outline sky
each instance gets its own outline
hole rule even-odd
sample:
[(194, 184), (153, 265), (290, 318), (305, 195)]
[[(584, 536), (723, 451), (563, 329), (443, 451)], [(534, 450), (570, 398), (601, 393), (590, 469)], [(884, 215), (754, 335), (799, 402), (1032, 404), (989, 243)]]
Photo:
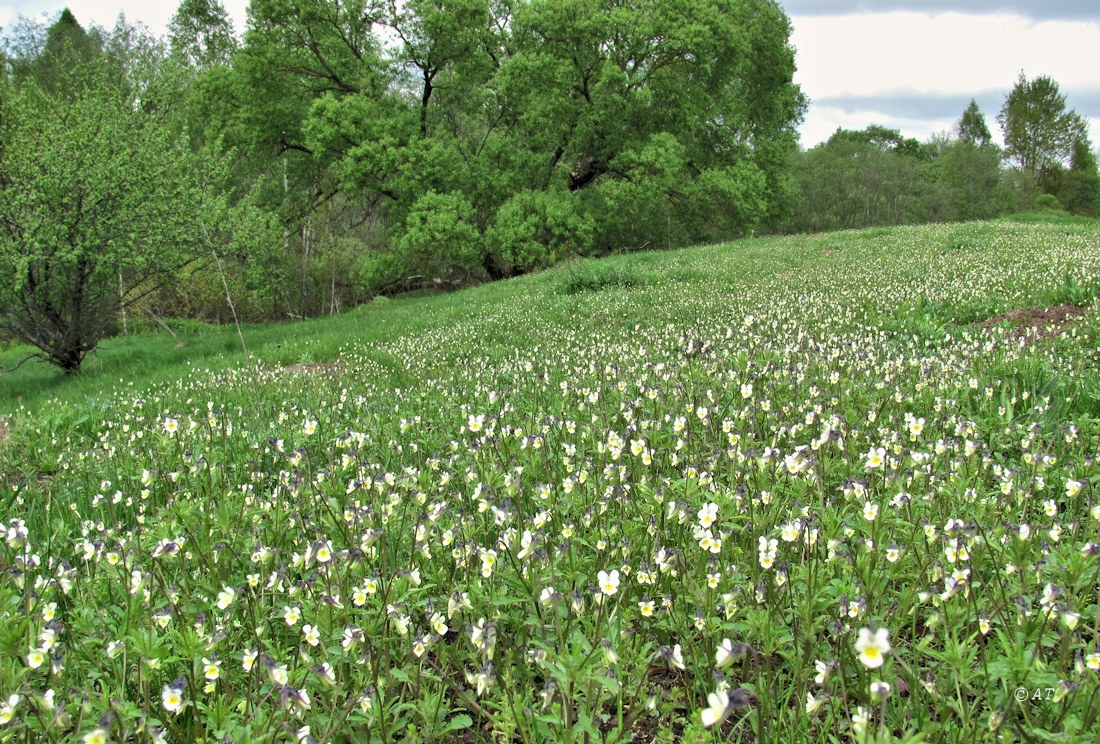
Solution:
[[(1046, 74), (1058, 83), (1069, 107), (1088, 118), (1093, 146), (1100, 146), (1100, 3), (1096, 0), (973, 0), (958, 2), (943, 0), (780, 0), (792, 21), (798, 68), (795, 78), (811, 101), (799, 133), (806, 148), (826, 140), (837, 128), (860, 129), (873, 123), (901, 130), (903, 135), (923, 140), (953, 128), (972, 97), (978, 102), (997, 141), (1002, 137), (995, 117), (1021, 71), (1030, 79)], [(121, 11), (131, 23), (141, 21), (157, 34), (163, 32), (178, 3), (174, 0), (0, 0), (0, 27), (7, 27), (20, 14), (30, 17), (54, 16), (67, 5), (81, 23), (112, 26)], [(239, 30), (243, 29), (247, 0), (221, 0)]]

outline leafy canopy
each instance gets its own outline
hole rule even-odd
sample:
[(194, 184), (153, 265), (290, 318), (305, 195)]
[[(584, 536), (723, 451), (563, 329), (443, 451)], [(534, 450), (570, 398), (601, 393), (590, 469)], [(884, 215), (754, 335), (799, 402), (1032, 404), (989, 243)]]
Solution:
[(150, 294), (180, 271), (209, 255), (212, 246), (230, 244), (231, 209), (217, 187), (223, 176), (217, 159), (192, 150), (173, 116), (177, 91), (170, 76), (153, 66), (125, 67), (119, 63), (145, 59), (140, 55), (111, 54), (112, 45), (127, 47), (128, 40), (115, 38), (85, 61), (71, 56), (67, 68), (52, 68), (48, 84), (33, 75), (16, 80), (0, 103), (0, 323), (13, 336), (37, 348), (36, 355), (69, 372), (75, 371), (114, 325), (121, 310)]

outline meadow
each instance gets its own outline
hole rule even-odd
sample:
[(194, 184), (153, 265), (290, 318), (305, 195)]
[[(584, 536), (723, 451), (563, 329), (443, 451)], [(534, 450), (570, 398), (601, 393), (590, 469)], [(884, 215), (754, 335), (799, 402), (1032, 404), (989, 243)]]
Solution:
[(1100, 226), (1038, 220), (921, 226), (750, 240), (683, 251), (570, 262), (550, 271), (447, 295), (377, 301), (332, 319), (245, 328), (246, 358), (235, 330), (191, 325), (109, 340), (75, 380), (29, 364), (0, 380), (0, 741), (595, 742), (1096, 741), (1100, 727), (1100, 319)]

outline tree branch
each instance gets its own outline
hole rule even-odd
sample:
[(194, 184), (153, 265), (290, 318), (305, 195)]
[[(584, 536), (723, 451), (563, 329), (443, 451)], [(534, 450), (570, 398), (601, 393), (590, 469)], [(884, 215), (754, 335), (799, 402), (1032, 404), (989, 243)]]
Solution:
[(25, 363), (33, 359), (37, 359), (49, 362), (47, 355), (40, 353), (33, 353), (28, 355), (21, 360), (13, 367), (6, 367), (0, 366), (0, 373), (10, 373), (14, 372), (18, 369)]

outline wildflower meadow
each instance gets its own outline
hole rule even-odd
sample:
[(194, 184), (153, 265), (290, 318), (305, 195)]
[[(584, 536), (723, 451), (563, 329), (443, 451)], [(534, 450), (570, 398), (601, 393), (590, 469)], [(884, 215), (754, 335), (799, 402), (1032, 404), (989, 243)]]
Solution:
[(550, 271), (458, 293), (369, 304), (341, 317), (338, 341), (316, 320), (306, 336), (215, 364), (176, 364), (140, 384), (112, 380), (96, 393), (7, 401), (0, 459), (0, 740), (18, 742), (676, 742), (1096, 741), (1100, 736), (1100, 321), (1100, 232), (1095, 225), (1003, 222), (823, 234), (573, 262)]

